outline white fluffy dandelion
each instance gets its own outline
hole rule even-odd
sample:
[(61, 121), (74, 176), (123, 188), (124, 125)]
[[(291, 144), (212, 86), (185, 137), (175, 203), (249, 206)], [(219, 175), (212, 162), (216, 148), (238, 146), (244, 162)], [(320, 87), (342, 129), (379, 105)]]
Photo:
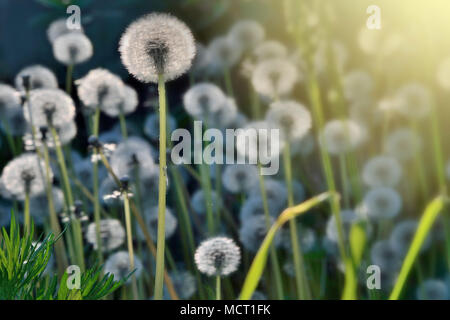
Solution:
[[(266, 236), (268, 231), (270, 227), (274, 222), (273, 218), (269, 218), (269, 223), (264, 215), (256, 215), (250, 217), (241, 223), (239, 234), (240, 241), (244, 247), (248, 250), (253, 253), (257, 252)], [(274, 241), (274, 245), (279, 246), (282, 240), (281, 235), (278, 233), (275, 237)]]
[(199, 271), (208, 275), (209, 276), (225, 276), (229, 275), (237, 270), (239, 266), (241, 258), (241, 254), (239, 248), (232, 239), (224, 237), (215, 237), (202, 242), (195, 252), (195, 262)]
[(397, 111), (403, 115), (408, 118), (415, 119), (420, 119), (426, 117), (430, 113), (431, 109), (431, 94), (428, 88), (421, 84), (417, 83), (411, 83), (405, 85), (399, 89), (396, 95), (397, 107)]
[[(148, 115), (145, 121), (143, 130), (145, 135), (152, 140), (157, 141), (158, 141), (159, 137), (159, 115), (155, 113)], [(176, 120), (173, 116), (167, 115), (167, 118), (168, 132), (171, 132), (176, 129)]]
[(399, 128), (389, 134), (385, 146), (385, 151), (388, 155), (392, 156), (401, 161), (407, 161), (412, 159), (420, 150), (422, 146), (422, 142), (421, 138), (417, 133), (412, 130), (408, 128)]
[(347, 119), (343, 120), (332, 120), (326, 123), (320, 138), (320, 142), (329, 153), (334, 154), (340, 154), (348, 152), (353, 150), (360, 145), (360, 144), (364, 139), (364, 131), (360, 125), (354, 121)]
[(236, 43), (245, 50), (252, 49), (264, 39), (265, 35), (265, 31), (261, 24), (256, 21), (250, 20), (242, 20), (235, 23), (231, 28), (228, 36), (234, 40), (232, 41)]
[(277, 41), (272, 40), (268, 40), (261, 43), (256, 46), (253, 51), (253, 55), (256, 57), (257, 61), (263, 61), (273, 59), (283, 59), (287, 57), (288, 51), (286, 47), (281, 43)]
[(66, 34), (74, 32), (75, 33), (83, 33), (83, 30), (80, 25), (80, 29), (69, 29), (67, 26), (67, 20), (66, 18), (62, 18), (56, 20), (51, 23), (50, 24), (47, 29), (47, 36), (50, 42), (52, 43), (59, 37)]
[(365, 100), (372, 95), (374, 85), (372, 77), (366, 72), (361, 70), (356, 70), (358, 71), (353, 71), (345, 75), (343, 80), (344, 92), (347, 99), (352, 102), (360, 100)]
[(292, 100), (285, 100), (281, 101), (277, 101), (272, 103), (266, 115), (266, 120), (275, 128), (280, 129), (283, 138), (290, 141), (303, 138), (310, 130), (312, 126), (312, 119), (309, 110), (301, 104)]
[[(109, 274), (114, 276), (114, 281), (118, 281), (124, 278), (130, 274), (133, 270), (130, 269), (130, 262), (129, 253), (126, 251), (119, 251), (108, 257), (105, 263), (104, 270), (104, 274)], [(135, 271), (132, 276), (137, 278), (142, 274), (143, 266), (141, 261), (135, 254), (134, 259)], [(131, 276), (127, 281), (127, 283), (131, 283)]]
[[(30, 94), (31, 115), (34, 127), (61, 127), (73, 120), (75, 113), (75, 106), (72, 98), (63, 91), (58, 89), (35, 89)], [(30, 122), (29, 112), (24, 113), (26, 119)]]
[(259, 175), (257, 167), (253, 165), (239, 164), (234, 164), (226, 166), (223, 172), (222, 177), (222, 181), (225, 188), (228, 192), (234, 193), (247, 192), (258, 184), (259, 179)]
[[(108, 251), (116, 249), (120, 247), (124, 243), (125, 239), (125, 231), (120, 221), (116, 219), (104, 219), (100, 221), (99, 227), (100, 229), (100, 234), (102, 249), (102, 251)], [(98, 246), (97, 239), (96, 226), (95, 222), (88, 225), (86, 233), (86, 238), (89, 243), (92, 244), (94, 249), (97, 250)]]
[[(152, 239), (157, 239), (158, 221), (158, 206), (148, 208), (144, 211), (144, 215), (148, 229), (150, 235)], [(166, 240), (173, 236), (177, 227), (178, 223), (177, 219), (172, 212), (171, 208), (166, 208), (165, 213), (165, 234)], [(139, 230), (137, 235), (142, 239), (144, 239), (143, 233)]]
[[(246, 199), (240, 209), (240, 213), (239, 218), (241, 222), (243, 222), (254, 216), (265, 215), (265, 211), (262, 197), (258, 196), (251, 196)], [(276, 217), (280, 213), (278, 208), (274, 206), (274, 204), (269, 201), (268, 206), (269, 216)]]
[(15, 80), (15, 85), (18, 90), (22, 92), (26, 91), (27, 88), (25, 88), (24, 79), (28, 79), (29, 85), (29, 90), (46, 88), (49, 89), (58, 89), (58, 82), (56, 77), (54, 73), (49, 69), (41, 65), (33, 65), (23, 69), (16, 75)]
[(145, 16), (132, 23), (124, 33), (120, 41), (120, 45), (119, 49), (121, 56), (122, 62), (131, 74), (139, 80), (143, 82), (158, 82), (158, 75), (163, 75), (166, 81), (176, 79), (187, 71), (191, 66), (196, 50), (195, 41), (189, 28), (182, 22), (171, 15), (158, 13), (153, 13)]
[(93, 54), (93, 47), (91, 42), (88, 37), (81, 33), (72, 33), (74, 32), (57, 37), (53, 43), (53, 53), (56, 59), (63, 64), (68, 66), (73, 65), (79, 64), (84, 62), (91, 58)]
[(399, 182), (401, 178), (402, 174), (402, 168), (396, 159), (389, 156), (381, 155), (371, 158), (365, 165), (363, 169), (362, 177), (364, 182), (369, 186), (373, 187), (382, 186), (396, 186)]
[(238, 40), (233, 37), (222, 36), (216, 38), (208, 45), (207, 49), (209, 53), (209, 60), (210, 58), (209, 67), (210, 71), (214, 74), (221, 74), (225, 70), (230, 68), (237, 64), (242, 55), (243, 49), (240, 42), (235, 40)]
[(418, 300), (447, 300), (450, 298), (448, 285), (444, 282), (440, 280), (434, 279), (428, 279), (423, 281), (417, 289), (416, 294)]
[[(197, 214), (204, 215), (207, 213), (207, 206), (206, 201), (207, 197), (205, 193), (202, 189), (198, 189), (193, 195), (191, 199), (191, 204), (194, 210)], [(217, 212), (221, 208), (222, 204), (221, 200), (215, 191), (211, 191), (210, 195), (211, 197), (211, 203), (209, 204), (211, 207), (213, 212)]]
[[(390, 236), (389, 241), (392, 247), (400, 256), (404, 257), (407, 253), (410, 248), (418, 226), (418, 222), (415, 220), (409, 219), (400, 222), (396, 224)], [(432, 238), (429, 236), (427, 236), (421, 248), (422, 252), (427, 250), (431, 246)]]
[(371, 219), (378, 220), (382, 220), (391, 219), (397, 216), (402, 208), (402, 199), (400, 195), (396, 190), (389, 187), (376, 187), (368, 191), (364, 197), (362, 211), (365, 214)]
[(126, 115), (133, 113), (136, 109), (139, 103), (138, 98), (137, 92), (131, 87), (125, 85), (123, 89), (123, 94), (119, 103), (113, 106), (113, 105), (107, 107), (104, 105), (100, 106), (101, 110), (107, 115), (111, 117), (117, 117), (121, 114)]
[(191, 87), (185, 94), (183, 98), (184, 107), (187, 113), (194, 117), (198, 118), (202, 118), (219, 110), (226, 100), (226, 96), (220, 88), (214, 84), (210, 83), (200, 83)]
[[(348, 234), (353, 223), (358, 222), (358, 217), (355, 211), (346, 209), (341, 211), (341, 217), (343, 229), (344, 237), (347, 238)], [(326, 232), (327, 238), (336, 244), (338, 241), (338, 231), (335, 216), (331, 215), (327, 223)]]
[(2, 84), (0, 84), (0, 112), (2, 116), (7, 115), (14, 109), (21, 109), (21, 100), (19, 92), (17, 91), (12, 87), (8, 85)]
[(370, 251), (370, 255), (372, 264), (379, 266), (382, 272), (393, 273), (397, 272), (401, 265), (402, 261), (402, 257), (398, 253), (391, 245), (389, 241), (385, 240), (381, 240), (374, 243)]

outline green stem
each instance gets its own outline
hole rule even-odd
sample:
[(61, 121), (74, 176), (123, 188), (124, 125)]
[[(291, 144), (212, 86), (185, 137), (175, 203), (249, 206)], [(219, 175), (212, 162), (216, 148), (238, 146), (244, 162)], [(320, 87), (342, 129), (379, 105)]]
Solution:
[(122, 136), (125, 141), (128, 137), (126, 121), (125, 117), (122, 111), (122, 109), (119, 114), (119, 118), (121, 131)]
[(17, 152), (16, 146), (13, 138), (11, 134), (10, 133), (10, 129), (8, 121), (7, 121), (3, 119), (2, 122), (2, 123), (6, 136), (9, 147), (13, 155), (13, 156), (17, 156), (18, 153)]
[[(93, 175), (94, 209), (94, 216), (97, 245), (97, 256), (100, 264), (104, 263), (103, 262), (102, 246), (101, 229), (100, 227), (101, 223), (100, 208), (99, 191), (99, 172), (98, 161), (93, 161)], [(100, 108), (97, 107), (94, 114), (93, 119), (93, 135), (98, 138), (99, 132)], [(96, 156), (98, 152), (94, 149), (94, 156)]]
[(30, 233), (30, 223), (31, 225), (30, 218), (30, 191), (28, 190), (27, 189), (25, 193), (24, 210), (24, 217), (25, 215), (24, 221), (25, 233), (28, 234)]
[(234, 95), (234, 93), (232, 83), (230, 70), (229, 68), (225, 68), (224, 71), (224, 78), (226, 90), (228, 96), (233, 97)]
[(216, 300), (221, 300), (221, 280), (220, 275), (217, 275), (216, 278)]
[(66, 82), (66, 90), (67, 94), (71, 95), (72, 85), (72, 78), (74, 66), (73, 65), (69, 65), (68, 67), (67, 65)]
[[(128, 190), (124, 190), (123, 193), (124, 208), (125, 216), (126, 227), (127, 237), (127, 244), (129, 256), (130, 271), (133, 271), (135, 269), (134, 256), (133, 241), (132, 239), (131, 220), (130, 208), (128, 194)], [(137, 283), (135, 274), (132, 274), (132, 285), (133, 297), (136, 301), (138, 298)]]
[(160, 129), (159, 152), (160, 161), (159, 166), (159, 183), (158, 206), (158, 222), (157, 245), (156, 270), (155, 281), (155, 292), (154, 294), (155, 300), (161, 300), (163, 297), (164, 263), (165, 252), (165, 222), (166, 200), (167, 177), (166, 162), (166, 114), (166, 97), (164, 77), (160, 74), (158, 77), (158, 85), (159, 101)]

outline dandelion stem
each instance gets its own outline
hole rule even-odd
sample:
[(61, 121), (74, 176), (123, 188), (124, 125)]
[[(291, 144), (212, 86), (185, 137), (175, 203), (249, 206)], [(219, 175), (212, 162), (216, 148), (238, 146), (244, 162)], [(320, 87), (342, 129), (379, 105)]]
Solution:
[(25, 193), (24, 210), (24, 214), (25, 218), (24, 222), (25, 232), (27, 234), (29, 234), (31, 229), (30, 228), (30, 192), (27, 187)]
[(125, 141), (128, 137), (126, 121), (125, 117), (122, 110), (120, 110), (119, 117), (121, 132), (123, 138)]
[[(135, 267), (134, 260), (134, 253), (132, 236), (131, 223), (130, 207), (128, 194), (128, 190), (124, 190), (123, 193), (124, 208), (125, 216), (126, 227), (127, 237), (127, 242), (129, 257), (130, 271), (134, 271)], [(134, 273), (132, 276), (132, 285), (133, 297), (136, 301), (138, 299), (137, 284), (136, 277)]]
[(15, 156), (17, 155), (17, 151), (16, 146), (14, 142), (13, 138), (10, 132), (10, 128), (8, 123), (9, 122), (4, 119), (2, 119), (2, 123), (10, 149), (14, 157)]
[[(100, 227), (100, 211), (99, 188), (99, 175), (98, 162), (95, 158), (93, 162), (93, 181), (94, 203), (94, 216), (96, 232), (97, 252), (97, 256), (100, 264), (104, 263), (103, 262), (102, 245), (102, 239), (100, 233), (101, 232)], [(93, 135), (98, 138), (99, 130), (100, 108), (97, 107), (94, 114), (93, 119)], [(94, 150), (94, 158), (96, 157), (98, 153), (95, 147)]]
[(221, 300), (221, 280), (220, 275), (217, 275), (216, 278), (216, 300)]
[(164, 77), (161, 73), (158, 77), (158, 85), (159, 101), (160, 129), (159, 152), (160, 161), (159, 164), (159, 182), (158, 205), (158, 221), (157, 244), (156, 270), (155, 281), (155, 295), (154, 293), (155, 300), (161, 300), (163, 297), (163, 285), (165, 249), (165, 222), (166, 200), (167, 175), (166, 162), (166, 98)]
[[(310, 297), (304, 265), (303, 256), (300, 243), (299, 243), (296, 220), (295, 218), (289, 221), (291, 242), (294, 260), (295, 275), (296, 281), (296, 286), (297, 292), (299, 299), (309, 299)], [(290, 148), (289, 143), (286, 143), (283, 152), (285, 174), (285, 178), (287, 187), (288, 195), (288, 207), (293, 207), (294, 205), (293, 191), (292, 178), (292, 172), (290, 154)]]
[(230, 70), (229, 68), (225, 68), (224, 71), (224, 79), (227, 95), (228, 95), (233, 98), (234, 94), (232, 83)]
[(68, 67), (67, 65), (66, 82), (66, 90), (67, 94), (71, 95), (72, 85), (72, 77), (73, 73), (74, 65), (69, 65)]

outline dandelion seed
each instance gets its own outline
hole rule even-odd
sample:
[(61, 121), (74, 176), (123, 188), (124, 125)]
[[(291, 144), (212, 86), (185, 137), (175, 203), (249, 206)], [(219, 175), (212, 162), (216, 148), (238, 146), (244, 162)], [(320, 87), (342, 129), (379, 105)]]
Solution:
[(40, 172), (39, 166), (44, 167), (43, 162), (39, 159), (37, 155), (28, 153), (17, 157), (9, 162), (4, 168), (1, 177), (1, 181), (8, 194), (18, 200), (24, 200), (27, 192), (30, 196), (42, 193), (45, 191), (45, 182)]
[(271, 104), (266, 116), (266, 120), (270, 123), (272, 127), (280, 129), (283, 138), (290, 141), (304, 137), (309, 131), (312, 125), (311, 113), (301, 104), (291, 100), (285, 100), (283, 101), (277, 101)]
[[(192, 207), (197, 214), (201, 215), (205, 215), (207, 211), (206, 199), (206, 195), (204, 191), (202, 189), (198, 189), (193, 195), (191, 199), (191, 203)], [(211, 201), (212, 202), (208, 204), (211, 206), (213, 212), (218, 212), (222, 205), (221, 200), (215, 191), (211, 191), (210, 195)]]
[(402, 169), (400, 165), (396, 159), (388, 156), (381, 155), (371, 158), (365, 165), (363, 169), (362, 177), (364, 182), (369, 186), (373, 187), (382, 186), (396, 186), (399, 182), (401, 178), (402, 174)]
[[(25, 68), (20, 71), (15, 78), (15, 86), (19, 91), (24, 92), (28, 89), (30, 90), (39, 89), (58, 89), (58, 82), (56, 77), (54, 73), (49, 69), (43, 66), (39, 65), (34, 65)], [(29, 85), (27, 89), (24, 82), (25, 78)]]
[[(116, 249), (120, 247), (124, 243), (125, 239), (125, 231), (120, 221), (115, 219), (104, 219), (100, 221), (99, 225), (100, 231), (100, 235), (102, 247), (102, 251), (108, 251)], [(95, 223), (92, 223), (88, 225), (86, 233), (86, 238), (89, 243), (92, 244), (94, 249), (96, 250), (98, 249), (96, 228), (97, 227)]]
[[(401, 257), (405, 257), (411, 245), (418, 226), (418, 222), (414, 220), (404, 220), (395, 225), (390, 237), (389, 241), (392, 247)], [(427, 251), (431, 245), (432, 238), (429, 236), (427, 236), (421, 248), (421, 252)]]
[(421, 119), (425, 117), (430, 114), (431, 108), (431, 94), (429, 90), (424, 86), (418, 83), (411, 83), (406, 85), (399, 89), (396, 96), (396, 100), (398, 104), (397, 109), (401, 114), (408, 118), (415, 119)]
[[(114, 276), (114, 281), (118, 281), (121, 280), (130, 274), (133, 270), (130, 269), (130, 262), (129, 253), (126, 251), (119, 251), (108, 257), (105, 263), (104, 270), (104, 274), (110, 274)], [(143, 268), (141, 260), (134, 254), (134, 266), (136, 271), (132, 275), (138, 279), (142, 272)], [(131, 277), (127, 280), (127, 284), (131, 283)]]
[[(154, 114), (150, 114), (146, 119), (144, 125), (144, 132), (146, 136), (152, 140), (157, 141), (159, 140), (159, 115), (155, 113)], [(177, 126), (175, 118), (169, 115), (167, 115), (167, 119), (168, 131), (171, 132), (175, 130)]]
[(401, 256), (397, 252), (391, 245), (389, 241), (385, 240), (381, 240), (374, 243), (371, 249), (370, 254), (371, 260), (373, 264), (379, 266), (382, 272), (389, 273), (397, 272), (401, 265), (402, 261)]
[(69, 29), (67, 26), (67, 19), (63, 18), (55, 20), (51, 23), (47, 29), (47, 36), (50, 42), (52, 43), (59, 37), (66, 34), (71, 33), (83, 33), (83, 29), (82, 28), (78, 29)]
[(413, 131), (407, 128), (401, 128), (396, 130), (389, 134), (385, 146), (385, 152), (389, 155), (394, 157), (400, 161), (407, 161), (412, 159), (421, 149), (422, 143), (420, 136)]
[[(244, 247), (248, 250), (253, 253), (257, 252), (266, 236), (270, 226), (274, 223), (274, 218), (270, 218), (268, 227), (268, 221), (264, 215), (256, 215), (250, 217), (244, 221), (243, 220), (239, 231), (239, 235), (240, 241)], [(273, 240), (273, 244), (277, 247), (281, 245), (282, 239), (280, 234), (278, 233)]]
[(364, 132), (361, 126), (355, 122), (347, 119), (348, 120), (332, 120), (327, 123), (324, 128), (322, 134), (320, 138), (320, 142), (329, 153), (336, 155), (346, 153), (355, 149), (364, 139)]
[(352, 102), (363, 100), (365, 100), (372, 95), (374, 85), (372, 77), (367, 73), (361, 70), (357, 70), (349, 73), (345, 76), (343, 80), (344, 92), (347, 99)]
[[(33, 120), (33, 125), (36, 127), (61, 127), (72, 121), (75, 115), (75, 107), (72, 98), (63, 91), (58, 89), (36, 89), (31, 92), (30, 96), (31, 112), (31, 116)], [(28, 111), (24, 113), (26, 119), (30, 122)]]
[(121, 192), (116, 188), (118, 188), (116, 182), (111, 177), (107, 177), (101, 183), (99, 191), (100, 197), (106, 205), (113, 207), (119, 206), (122, 204), (120, 200), (120, 198)]
[(202, 242), (195, 252), (195, 262), (199, 271), (208, 275), (209, 276), (225, 276), (229, 275), (237, 270), (239, 266), (241, 258), (241, 254), (239, 248), (232, 239), (224, 237), (215, 237)]
[(417, 289), (416, 294), (418, 300), (448, 300), (450, 295), (449, 294), (449, 290), (447, 285), (443, 281), (434, 279), (428, 279), (423, 282), (420, 285)]
[(262, 95), (273, 99), (277, 97), (281, 97), (290, 93), (293, 89), (296, 83), (300, 78), (296, 67), (290, 61), (279, 59), (271, 59), (269, 60), (265, 60), (257, 64), (252, 76), (252, 83), (255, 91)]
[(397, 216), (402, 208), (402, 199), (398, 192), (394, 189), (387, 187), (375, 187), (367, 192), (364, 197), (362, 211), (370, 218), (376, 220), (384, 220), (391, 219)]
[(233, 39), (232, 42), (237, 43), (239, 47), (243, 48), (244, 50), (248, 50), (253, 48), (263, 40), (265, 36), (265, 31), (263, 27), (258, 22), (251, 20), (242, 20), (235, 23), (232, 27), (230, 31), (228, 36)]
[(72, 33), (74, 32), (62, 35), (55, 39), (53, 43), (53, 53), (56, 59), (63, 64), (68, 66), (72, 65), (76, 65), (85, 62), (92, 57), (93, 53), (93, 47), (91, 42), (88, 37), (81, 33)]
[(166, 14), (153, 13), (145, 16), (132, 23), (127, 29), (121, 38), (119, 50), (121, 55), (122, 62), (131, 74), (139, 80), (145, 82), (150, 82), (157, 83), (159, 74), (163, 74), (166, 81), (176, 79), (187, 71), (190, 67), (196, 51), (195, 41), (189, 28), (182, 22), (173, 16)]
[[(174, 288), (178, 295), (180, 299), (186, 300), (191, 298), (197, 290), (195, 277), (188, 271), (183, 270), (179, 271), (170, 273), (170, 277), (172, 281)], [(170, 300), (169, 298), (165, 300)]]
[(232, 165), (228, 165), (223, 172), (222, 177), (222, 181), (225, 189), (232, 193), (247, 192), (258, 184), (259, 179), (259, 175), (257, 167), (253, 165), (234, 164)]
[(201, 83), (193, 86), (186, 92), (183, 98), (184, 106), (187, 113), (196, 118), (203, 118), (207, 116), (205, 115), (211, 114), (219, 110), (226, 100), (226, 96), (220, 88), (213, 84), (209, 83)]
[(117, 107), (123, 100), (125, 90), (125, 86), (121, 79), (117, 76), (105, 69), (98, 68), (93, 70), (92, 70), (85, 76), (75, 82), (78, 87), (78, 94), (85, 107), (92, 109), (99, 107), (105, 112), (111, 109), (117, 111)]
[[(158, 225), (158, 206), (148, 208), (144, 210), (144, 216), (146, 223), (147, 228), (152, 239), (157, 239)], [(178, 223), (177, 219), (173, 214), (171, 209), (166, 207), (165, 214), (165, 238), (168, 239), (172, 237), (176, 230)], [(143, 240), (145, 239), (143, 232), (139, 229), (137, 233), (139, 238)]]
[(117, 117), (121, 114), (126, 115), (133, 113), (136, 109), (138, 105), (138, 97), (137, 93), (133, 88), (128, 86), (124, 86), (123, 95), (120, 102), (114, 106), (110, 106), (106, 107), (104, 104), (100, 106), (102, 111), (107, 115), (111, 117)]

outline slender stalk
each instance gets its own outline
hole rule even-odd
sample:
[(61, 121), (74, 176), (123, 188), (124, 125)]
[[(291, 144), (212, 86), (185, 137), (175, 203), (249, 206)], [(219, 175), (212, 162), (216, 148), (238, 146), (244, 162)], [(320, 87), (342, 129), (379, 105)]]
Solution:
[(66, 82), (66, 90), (67, 94), (71, 95), (72, 87), (72, 77), (73, 73), (74, 65), (69, 65), (68, 67), (67, 65)]
[[(133, 242), (132, 238), (131, 221), (130, 207), (128, 194), (128, 190), (124, 190), (123, 193), (124, 208), (125, 216), (126, 227), (127, 237), (127, 245), (128, 249), (129, 257), (130, 270), (132, 271), (135, 269), (134, 256)], [(136, 278), (134, 273), (132, 276), (132, 285), (133, 297), (136, 301), (138, 298), (137, 283)]]
[[(300, 299), (309, 299), (310, 297), (306, 274), (304, 266), (303, 256), (300, 243), (299, 243), (296, 220), (295, 218), (289, 221), (291, 243), (293, 252), (295, 273), (296, 284), (297, 294)], [(290, 156), (290, 148), (289, 143), (286, 143), (283, 151), (285, 178), (287, 187), (288, 195), (288, 207), (293, 207), (294, 205), (293, 193), (291, 161)]]
[(165, 247), (165, 222), (166, 200), (167, 177), (166, 158), (166, 98), (164, 77), (160, 74), (158, 77), (158, 85), (159, 101), (160, 129), (159, 152), (160, 161), (159, 166), (159, 183), (158, 206), (158, 222), (157, 245), (156, 269), (155, 282), (155, 295), (154, 293), (155, 300), (161, 300), (163, 297), (163, 286)]
[(221, 300), (221, 280), (220, 275), (217, 275), (216, 278), (216, 300)]
[(128, 133), (127, 129), (126, 120), (122, 110), (121, 110), (119, 114), (119, 118), (121, 131), (122, 136), (125, 141), (128, 137)]
[(24, 209), (24, 225), (25, 233), (28, 235), (31, 229), (30, 212), (30, 193), (29, 188), (26, 188), (25, 194)]
[(232, 83), (230, 70), (229, 68), (225, 68), (224, 71), (224, 80), (227, 94), (231, 97), (235, 96), (234, 95), (234, 93)]
[(9, 122), (3, 119), (2, 122), (3, 128), (6, 135), (7, 141), (10, 149), (14, 157), (15, 156), (18, 154), (17, 152), (17, 149), (13, 138), (11, 134), (10, 133), (10, 128), (8, 123)]
[[(273, 243), (270, 248), (270, 255), (271, 263), (273, 271), (273, 274), (275, 278), (275, 282), (278, 299), (282, 300), (284, 298), (283, 289), (282, 278), (281, 274), (280, 267), (276, 251)], [(264, 177), (261, 172), (261, 165), (262, 164), (258, 163), (259, 175), (259, 182), (263, 203), (264, 212), (268, 231), (271, 226), (271, 221), (268, 203), (267, 197), (264, 180)]]
[[(99, 174), (98, 161), (93, 161), (93, 181), (94, 203), (94, 216), (97, 246), (97, 256), (100, 264), (104, 263), (103, 262), (102, 245), (102, 239), (100, 233), (101, 232), (100, 227), (101, 220), (100, 213), (99, 187)], [(98, 138), (99, 132), (100, 108), (97, 107), (94, 114), (93, 119), (93, 135)], [(95, 147), (94, 152), (95, 157), (98, 153), (98, 152)]]

